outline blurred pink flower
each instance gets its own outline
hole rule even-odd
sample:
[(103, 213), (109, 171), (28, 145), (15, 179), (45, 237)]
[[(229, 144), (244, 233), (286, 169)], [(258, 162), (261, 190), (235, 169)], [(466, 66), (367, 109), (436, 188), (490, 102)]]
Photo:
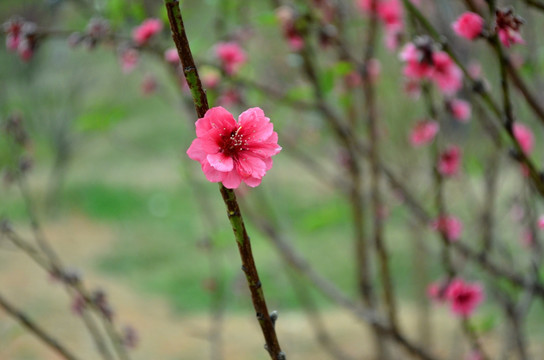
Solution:
[(123, 73), (127, 74), (133, 71), (136, 67), (138, 63), (139, 59), (139, 52), (135, 49), (131, 48), (127, 48), (122, 50), (121, 51), (120, 58), (119, 58), (121, 65), (121, 66)]
[(544, 230), (544, 215), (540, 215), (538, 219), (537, 224), (539, 229)]
[[(399, 43), (399, 39), (404, 29), (403, 8), (400, 0), (376, 0), (376, 15), (384, 25), (386, 34), (385, 39), (386, 45), (388, 49), (393, 50), (397, 48)], [(372, 0), (360, 0), (356, 2), (357, 7), (364, 13), (370, 13), (372, 10)]]
[(162, 22), (159, 19), (151, 18), (143, 21), (141, 25), (140, 25), (133, 30), (132, 35), (134, 41), (138, 46), (142, 46), (146, 44), (153, 36), (161, 31), (163, 26)]
[(419, 49), (413, 43), (409, 43), (404, 46), (399, 55), (400, 60), (406, 63), (402, 73), (408, 78), (414, 80), (421, 80), (430, 76), (432, 72), (432, 59), (425, 59), (423, 52)]
[(420, 97), (421, 93), (421, 87), (419, 83), (419, 82), (413, 80), (409, 80), (405, 82), (404, 86), (404, 90), (407, 95), (411, 98), (413, 99), (417, 99)]
[(215, 52), (217, 57), (221, 62), (221, 64), (228, 75), (234, 75), (239, 69), (247, 60), (247, 56), (245, 52), (238, 43), (234, 42), (222, 42), (215, 45)]
[(465, 358), (465, 360), (484, 360), (484, 359), (481, 353), (476, 350), (474, 350), (467, 354), (467, 355)]
[(532, 233), (531, 229), (525, 229), (521, 232), (520, 237), (520, 243), (525, 247), (529, 248), (533, 246), (534, 244), (534, 240), (533, 231)]
[(287, 41), (290, 47), (294, 51), (298, 51), (304, 48), (304, 39), (298, 30), (295, 23), (296, 19), (296, 15), (294, 9), (290, 6), (284, 5), (279, 7), (276, 11), (276, 16), (282, 28), (283, 34)]
[(425, 43), (418, 47), (413, 43), (407, 43), (400, 52), (399, 58), (406, 63), (402, 73), (410, 80), (416, 80), (431, 79), (445, 95), (452, 95), (462, 87), (462, 78), (463, 74), (461, 70), (445, 51), (433, 51), (431, 44)]
[(480, 63), (476, 61), (472, 60), (468, 65), (468, 71), (471, 77), (475, 79), (477, 79), (481, 77), (482, 75), (482, 68)]
[(387, 30), (396, 29), (401, 29), (404, 27), (403, 22), (403, 8), (400, 0), (384, 0), (379, 2), (377, 11), (380, 18), (384, 23)]
[(438, 165), (438, 171), (444, 176), (452, 176), (456, 175), (459, 171), (461, 163), (461, 151), (459, 147), (455, 146), (450, 146), (440, 154)]
[(19, 45), (22, 35), (22, 29), (25, 21), (19, 18), (15, 18), (8, 21), (3, 25), (4, 31), (6, 34), (6, 46), (9, 51), (16, 51)]
[(214, 107), (196, 122), (196, 132), (197, 136), (187, 151), (188, 156), (192, 159), (200, 162), (204, 173), (207, 179), (212, 182), (222, 182), (224, 186), (230, 189), (238, 188), (242, 181), (252, 187), (258, 186), (266, 173), (272, 166), (272, 157), (280, 152), (281, 148), (277, 143), (278, 139), (277, 133), (273, 131), (273, 125), (260, 108), (251, 108), (240, 114), (238, 123), (226, 109), (219, 107)]
[(519, 31), (522, 24), (523, 24), (523, 20), (519, 17), (513, 14), (513, 9), (509, 8), (504, 10), (496, 10), (496, 15), (495, 30), (500, 40), (503, 44), (507, 48), (514, 44), (524, 44), (524, 41)]
[(26, 62), (30, 60), (34, 54), (34, 51), (37, 45), (36, 26), (33, 22), (26, 21), (20, 18), (14, 18), (3, 24), (3, 29), (6, 34), (6, 48), (10, 51), (16, 51), (21, 60)]
[(433, 59), (434, 67), (431, 76), (440, 89), (444, 94), (451, 95), (458, 91), (462, 86), (462, 80), (463, 74), (460, 68), (455, 63), (445, 51), (433, 52)]
[(520, 33), (510, 28), (507, 28), (503, 29), (498, 29), (497, 32), (498, 35), (500, 40), (503, 44), (507, 48), (514, 44), (524, 44), (525, 42)]
[(410, 134), (410, 142), (412, 146), (416, 147), (428, 144), (432, 142), (439, 130), (439, 124), (435, 121), (423, 120), (416, 123)]
[(214, 71), (207, 71), (203, 73), (201, 77), (203, 86), (207, 89), (214, 89), (219, 85), (221, 78), (220, 74)]
[(372, 58), (368, 60), (367, 67), (366, 66), (367, 76), (369, 80), (369, 81), (374, 82), (378, 79), (381, 72), (381, 64), (379, 59), (375, 58)]
[(447, 107), (455, 119), (459, 120), (461, 122), (468, 122), (471, 116), (471, 107), (470, 103), (464, 100), (460, 99), (453, 99), (448, 102)]
[(148, 96), (152, 94), (157, 90), (158, 84), (157, 80), (155, 76), (150, 74), (146, 74), (142, 82), (141, 87), (142, 94), (145, 96)]
[(456, 34), (467, 39), (472, 40), (480, 36), (482, 32), (484, 24), (484, 19), (479, 15), (475, 13), (471, 12), (465, 12), (451, 25)]
[(484, 299), (484, 293), (481, 285), (477, 283), (471, 283), (465, 282), (461, 279), (458, 278), (451, 281), (446, 291), (446, 295), (451, 304), (451, 309), (454, 314), (464, 317), (468, 317), (472, 315), (475, 310)]
[(228, 88), (227, 90), (223, 91), (216, 101), (217, 105), (227, 107), (233, 106), (239, 104), (241, 101), (241, 95), (238, 89), (236, 88)]
[(529, 154), (532, 150), (534, 145), (534, 137), (532, 131), (526, 126), (521, 123), (517, 122), (513, 126), (513, 132), (514, 136), (519, 143), (522, 150), (525, 154)]
[(165, 60), (169, 63), (173, 65), (178, 65), (180, 64), (180, 60), (177, 49), (175, 48), (170, 48), (165, 51), (164, 56)]
[(456, 241), (460, 239), (463, 229), (463, 223), (456, 217), (452, 215), (444, 215), (435, 220), (431, 223), (431, 227), (435, 230), (441, 232), (450, 241)]
[(346, 84), (347, 87), (351, 88), (355, 88), (361, 85), (362, 83), (362, 78), (360, 74), (357, 70), (352, 70), (344, 76), (344, 80)]

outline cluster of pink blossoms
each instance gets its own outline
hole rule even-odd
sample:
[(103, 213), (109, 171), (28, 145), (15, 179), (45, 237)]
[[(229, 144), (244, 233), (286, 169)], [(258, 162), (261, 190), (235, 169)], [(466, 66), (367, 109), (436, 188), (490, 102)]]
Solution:
[(227, 75), (233, 75), (237, 73), (239, 69), (247, 60), (247, 56), (245, 52), (238, 43), (234, 42), (221, 42), (215, 45), (215, 52), (216, 56), (220, 61), (223, 68)]
[(23, 61), (28, 61), (32, 58), (35, 49), (37, 45), (36, 40), (36, 25), (32, 23), (19, 18), (15, 18), (8, 21), (3, 25), (4, 31), (6, 34), (6, 46), (8, 50), (16, 52)]
[(439, 302), (449, 302), (452, 313), (465, 318), (470, 317), (484, 299), (484, 294), (482, 286), (478, 283), (473, 283), (465, 282), (463, 279), (457, 278), (451, 281), (447, 284), (437, 283), (431, 283), (427, 289), (427, 293), (430, 298)]
[(127, 74), (133, 71), (138, 65), (140, 56), (137, 47), (142, 47), (148, 44), (148, 42), (162, 30), (163, 24), (159, 19), (150, 18), (145, 20), (138, 26), (133, 29), (132, 34), (132, 39), (136, 47), (133, 46), (124, 46), (119, 49), (119, 60), (123, 73)]
[(300, 51), (304, 46), (304, 39), (301, 33), (297, 28), (296, 23), (296, 14), (292, 7), (285, 5), (279, 7), (276, 11), (276, 16), (279, 22), (283, 32), (283, 34), (290, 48), (294, 51)]
[(252, 187), (258, 186), (266, 173), (273, 165), (272, 157), (280, 152), (281, 148), (278, 144), (278, 135), (273, 129), (273, 125), (260, 108), (251, 108), (240, 114), (238, 123), (226, 109), (220, 107), (214, 107), (207, 111), (204, 117), (199, 119), (196, 123), (196, 132), (197, 136), (187, 151), (187, 155), (192, 159), (199, 162), (206, 177), (210, 182), (221, 182), (226, 188), (233, 189), (238, 188), (242, 181)]
[(452, 95), (458, 91), (462, 86), (462, 71), (455, 63), (447, 53), (443, 51), (435, 51), (429, 38), (418, 38), (415, 42), (406, 44), (400, 54), (400, 59), (406, 64), (402, 72), (408, 80), (418, 81), (427, 80), (434, 82), (443, 93), (447, 95)]
[(383, 22), (385, 29), (385, 42), (388, 49), (393, 50), (397, 48), (404, 29), (404, 24), (402, 6), (401, 2), (399, 0), (358, 0), (357, 5), (362, 12), (367, 14), (372, 12), (373, 8), (373, 2), (375, 1), (375, 15)]
[[(495, 27), (494, 29), (499, 39), (505, 47), (509, 47), (514, 44), (523, 44), (524, 41), (519, 31), (520, 27), (523, 23), (522, 19), (514, 14), (512, 9), (507, 9), (505, 10), (497, 10), (495, 16)], [(473, 40), (483, 35), (485, 20), (478, 14), (471, 12), (465, 12), (458, 17), (456, 21), (451, 25), (457, 35), (470, 40)]]

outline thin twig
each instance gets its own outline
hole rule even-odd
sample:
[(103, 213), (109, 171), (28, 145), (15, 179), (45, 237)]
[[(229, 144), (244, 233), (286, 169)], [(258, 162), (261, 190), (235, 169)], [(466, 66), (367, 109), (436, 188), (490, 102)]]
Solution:
[(9, 302), (0, 293), (0, 306), (23, 326), (42, 341), (45, 344), (64, 358), (68, 360), (77, 360), (78, 358), (69, 351), (59, 341), (54, 338), (38, 325), (24, 313)]
[[(236, 240), (242, 261), (242, 268), (245, 274), (258, 320), (266, 342), (266, 347), (272, 360), (282, 360), (287, 358), (281, 349), (275, 330), (274, 324), (270, 317), (262, 287), (252, 253), (250, 240), (233, 190), (226, 188), (220, 183), (220, 191), (227, 208), (227, 212)], [(186, 34), (178, 0), (164, 0), (172, 32), (172, 37), (176, 45), (184, 70), (185, 77), (190, 88), (197, 116), (202, 119), (209, 108), (207, 98), (202, 86)]]

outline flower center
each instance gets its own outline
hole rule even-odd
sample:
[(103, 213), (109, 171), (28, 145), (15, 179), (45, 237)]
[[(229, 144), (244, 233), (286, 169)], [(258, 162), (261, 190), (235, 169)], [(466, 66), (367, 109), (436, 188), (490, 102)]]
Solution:
[(463, 292), (456, 297), (456, 301), (459, 303), (465, 304), (470, 302), (472, 299), (472, 294), (469, 292)]
[(247, 141), (244, 139), (244, 135), (240, 133), (241, 125), (237, 130), (233, 130), (230, 134), (224, 135), (221, 136), (221, 145), (220, 143), (221, 152), (230, 157), (235, 157), (240, 151), (244, 150), (243, 146), (247, 145)]

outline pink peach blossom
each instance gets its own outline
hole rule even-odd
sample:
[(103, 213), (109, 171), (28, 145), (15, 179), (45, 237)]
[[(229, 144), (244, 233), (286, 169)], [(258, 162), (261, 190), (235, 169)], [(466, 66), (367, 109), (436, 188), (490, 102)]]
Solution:
[(155, 35), (161, 31), (163, 26), (162, 22), (158, 19), (151, 18), (143, 21), (141, 25), (140, 25), (134, 29), (132, 34), (134, 42), (139, 46), (143, 46)]
[(451, 309), (453, 313), (462, 317), (470, 317), (484, 299), (483, 287), (477, 283), (469, 283), (459, 278), (451, 281), (446, 291), (446, 295), (451, 305)]
[(235, 88), (228, 88), (227, 90), (223, 91), (216, 101), (217, 105), (227, 107), (229, 107), (240, 104), (241, 100), (241, 95), (239, 90)]
[(523, 44), (524, 41), (520, 33), (520, 28), (524, 21), (518, 16), (514, 15), (513, 10), (510, 8), (502, 10), (500, 9), (496, 11), (495, 30), (500, 40), (503, 44), (507, 48), (514, 44)]
[[(393, 50), (397, 48), (399, 43), (399, 39), (404, 29), (403, 8), (401, 2), (398, 0), (376, 0), (375, 6), (377, 18), (383, 23), (385, 30), (385, 42), (388, 49)], [(364, 13), (370, 13), (372, 10), (372, 0), (359, 0), (356, 4), (359, 9)]]
[(507, 48), (515, 44), (524, 44), (525, 42), (520, 33), (510, 28), (507, 28), (503, 29), (498, 29), (497, 32), (498, 35), (500, 40), (503, 44)]
[(467, 354), (467, 355), (465, 358), (465, 360), (484, 360), (484, 358), (480, 352), (476, 350), (474, 350)]
[(431, 44), (425, 44), (418, 46), (413, 43), (407, 43), (400, 52), (399, 59), (405, 63), (403, 74), (410, 80), (419, 80), (430, 79), (435, 83), (444, 94), (451, 95), (458, 91), (462, 86), (462, 71), (446, 52), (433, 50)]
[(438, 165), (437, 167), (439, 172), (444, 176), (454, 176), (459, 172), (461, 163), (461, 151), (459, 147), (455, 146), (450, 146), (440, 154)]
[(520, 242), (524, 247), (529, 248), (533, 246), (534, 244), (534, 236), (532, 231), (530, 230), (532, 229), (525, 229), (521, 232), (520, 237)]
[(355, 70), (352, 70), (344, 76), (344, 80), (346, 84), (347, 87), (351, 88), (355, 88), (361, 85), (362, 83), (362, 78), (359, 72)]
[(217, 57), (221, 62), (223, 68), (228, 75), (233, 75), (238, 72), (239, 68), (247, 61), (247, 56), (245, 52), (238, 43), (234, 42), (220, 42), (215, 47), (215, 52)]
[(439, 130), (439, 124), (435, 121), (423, 120), (416, 123), (410, 134), (410, 142), (412, 146), (417, 147), (422, 146), (431, 143)]
[(537, 224), (539, 229), (544, 230), (544, 214), (542, 215), (540, 215), (538, 219)]
[(452, 215), (444, 215), (435, 220), (431, 223), (431, 227), (435, 230), (441, 232), (450, 241), (456, 241), (460, 239), (463, 229), (463, 223), (456, 217)]
[(462, 79), (463, 75), (461, 70), (446, 52), (441, 51), (433, 53), (433, 65), (434, 63), (433, 71), (431, 75), (432, 80), (433, 80), (444, 94), (451, 95), (458, 91), (462, 86)]
[(529, 154), (532, 150), (534, 145), (534, 137), (532, 131), (526, 126), (518, 122), (513, 124), (513, 133), (515, 138), (519, 143), (522, 150), (525, 154)]
[(178, 65), (180, 64), (180, 60), (178, 52), (176, 48), (170, 48), (166, 50), (164, 54), (164, 59), (169, 63), (173, 65)]
[(456, 34), (467, 39), (472, 40), (480, 36), (482, 32), (484, 24), (484, 19), (479, 15), (475, 13), (471, 12), (465, 12), (451, 25)]
[(135, 49), (132, 48), (122, 49), (120, 56), (119, 61), (120, 59), (121, 66), (123, 73), (127, 74), (133, 71), (136, 67), (138, 63), (139, 59), (139, 52)]
[(380, 1), (377, 9), (379, 17), (383, 22), (387, 31), (400, 30), (404, 29), (402, 5), (400, 0), (388, 0), (386, 1)]
[(471, 61), (468, 65), (468, 72), (473, 79), (477, 79), (481, 77), (482, 75), (482, 68), (480, 63), (476, 61)]
[(200, 162), (204, 173), (207, 179), (212, 182), (221, 182), (226, 188), (233, 189), (238, 188), (242, 181), (252, 187), (258, 186), (266, 173), (272, 166), (272, 157), (280, 152), (281, 148), (277, 143), (278, 137), (277, 133), (273, 131), (273, 125), (260, 108), (251, 108), (240, 114), (238, 123), (226, 109), (219, 107), (214, 107), (206, 112), (205, 116), (196, 122), (196, 132), (197, 136), (187, 151), (187, 155), (192, 159)]
[(148, 96), (152, 94), (156, 91), (158, 87), (158, 83), (156, 78), (155, 76), (150, 74), (146, 74), (142, 82), (141, 87), (141, 91), (144, 96)]
[(24, 23), (22, 19), (18, 18), (14, 18), (6, 22), (3, 26), (4, 30), (6, 34), (6, 48), (10, 51), (16, 51), (19, 45), (20, 41), (22, 37), (22, 31)]
[(448, 110), (450, 111), (454, 118), (461, 122), (468, 122), (471, 116), (471, 107), (470, 103), (464, 100), (460, 99), (451, 99), (448, 104)]
[(219, 85), (221, 78), (220, 74), (218, 72), (214, 71), (204, 71), (201, 77), (203, 86), (207, 89), (214, 89)]

